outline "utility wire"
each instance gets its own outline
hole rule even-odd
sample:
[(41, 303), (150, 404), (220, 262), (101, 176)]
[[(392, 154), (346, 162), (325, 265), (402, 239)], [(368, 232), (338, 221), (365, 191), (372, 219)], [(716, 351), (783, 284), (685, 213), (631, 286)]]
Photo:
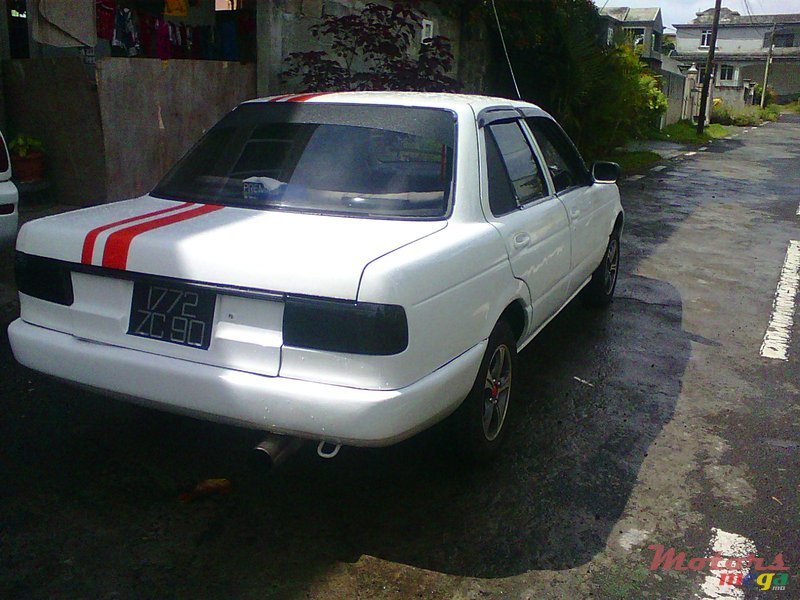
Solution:
[(495, 3), (495, 0), (492, 0), (492, 5), (497, 24), (500, 37), (504, 52), (515, 89), (519, 100), (522, 100), (522, 98), (513, 69), (505, 41), (503, 33)]

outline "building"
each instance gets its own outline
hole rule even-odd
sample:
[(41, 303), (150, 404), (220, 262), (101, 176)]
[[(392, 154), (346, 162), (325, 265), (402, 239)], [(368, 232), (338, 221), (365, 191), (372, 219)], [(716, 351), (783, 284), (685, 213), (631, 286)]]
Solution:
[[(42, 140), (46, 150), (46, 170), (51, 192), (65, 204), (88, 205), (131, 197), (147, 192), (206, 130), (238, 103), (254, 97), (302, 90), (281, 78), (288, 54), (329, 48), (309, 33), (327, 15), (344, 16), (364, 8), (363, 0), (211, 0), (166, 3), (152, 0), (103, 1), (87, 0), (0, 0), (0, 127), (7, 133), (25, 132)], [(421, 4), (427, 18), (414, 48), (422, 46), (423, 36), (442, 35), (451, 39), (456, 71), (451, 74), (466, 82), (466, 90), (480, 89), (489, 53), (484, 28), (466, 27), (430, 2)], [(391, 6), (391, 0), (377, 0), (378, 4)]]
[(607, 42), (610, 46), (615, 34), (618, 29), (631, 38), (635, 46), (641, 46), (641, 57), (655, 73), (660, 69), (662, 60), (661, 51), (664, 30), (662, 17), (660, 8), (605, 7), (600, 12), (601, 18), (607, 25)]
[[(744, 15), (723, 7), (721, 13), (715, 53), (714, 96), (733, 106), (747, 102), (752, 96), (752, 90), (756, 84), (763, 84), (766, 64), (771, 42), (774, 44), (773, 59), (769, 71), (769, 87), (773, 88), (779, 101), (788, 101), (800, 97), (800, 14)], [(674, 25), (677, 31), (676, 58), (683, 68), (688, 69), (693, 63), (703, 72), (708, 53), (714, 12), (712, 8), (699, 13), (691, 23)]]

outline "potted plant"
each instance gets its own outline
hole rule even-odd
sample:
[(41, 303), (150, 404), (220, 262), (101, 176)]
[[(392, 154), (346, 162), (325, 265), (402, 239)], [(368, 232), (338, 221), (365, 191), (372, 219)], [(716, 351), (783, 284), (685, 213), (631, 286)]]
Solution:
[(44, 175), (44, 150), (42, 142), (37, 138), (28, 134), (20, 133), (13, 138), (9, 144), (9, 148), (11, 156), (13, 173), (15, 179), (21, 182), (36, 181), (43, 179)]

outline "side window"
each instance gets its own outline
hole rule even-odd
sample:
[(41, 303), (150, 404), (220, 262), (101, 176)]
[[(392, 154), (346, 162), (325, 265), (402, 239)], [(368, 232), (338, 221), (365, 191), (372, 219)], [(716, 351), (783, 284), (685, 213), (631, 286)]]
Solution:
[(590, 185), (591, 181), (590, 177), (583, 161), (571, 142), (557, 124), (551, 120), (543, 117), (530, 117), (525, 119), (532, 132), (544, 156), (557, 193), (573, 186)]
[(517, 208), (514, 191), (505, 168), (500, 151), (494, 138), (486, 128), (485, 137), (487, 157), (487, 177), (490, 209), (493, 215), (497, 217), (511, 212)]
[(546, 196), (548, 192), (541, 170), (518, 122), (495, 123), (486, 127), (486, 138), (490, 208), (495, 216), (506, 214), (517, 207)]

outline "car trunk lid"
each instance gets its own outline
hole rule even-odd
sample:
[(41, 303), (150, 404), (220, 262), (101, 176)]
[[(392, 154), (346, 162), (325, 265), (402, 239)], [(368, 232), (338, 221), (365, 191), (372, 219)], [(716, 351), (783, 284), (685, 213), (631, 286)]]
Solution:
[[(23, 226), (16, 248), (21, 252), (73, 263), (74, 304), (66, 308), (39, 301), (23, 302), (23, 318), (86, 339), (266, 375), (276, 375), (279, 369), (284, 299), (286, 294), (356, 300), (362, 271), (374, 259), (446, 227), (445, 221), (409, 221), (325, 216), (184, 203), (148, 197), (41, 219)], [(213, 315), (195, 319), (196, 314), (210, 292)], [(154, 340), (162, 324), (179, 329)], [(204, 326), (211, 330), (206, 344), (199, 332)], [(141, 313), (138, 322), (131, 318), (131, 311)], [(155, 321), (145, 322), (152, 307)], [(172, 317), (163, 312), (172, 304)]]

